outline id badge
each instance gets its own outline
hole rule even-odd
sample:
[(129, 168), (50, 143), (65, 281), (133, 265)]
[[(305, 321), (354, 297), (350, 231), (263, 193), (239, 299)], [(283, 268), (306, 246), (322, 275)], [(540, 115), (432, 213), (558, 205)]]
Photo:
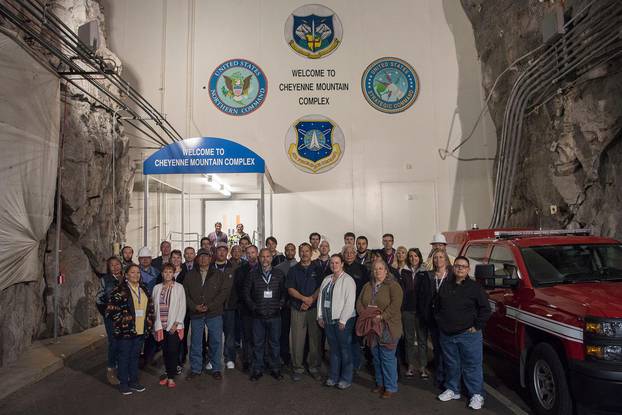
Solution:
[(135, 314), (136, 316), (136, 318), (141, 318), (145, 316), (145, 311), (141, 309), (140, 310), (136, 310)]
[(329, 300), (325, 300), (324, 303), (324, 308), (328, 309), (331, 308), (331, 301)]
[(272, 297), (272, 292), (271, 290), (268, 290), (264, 291), (264, 298), (267, 299), (271, 299)]

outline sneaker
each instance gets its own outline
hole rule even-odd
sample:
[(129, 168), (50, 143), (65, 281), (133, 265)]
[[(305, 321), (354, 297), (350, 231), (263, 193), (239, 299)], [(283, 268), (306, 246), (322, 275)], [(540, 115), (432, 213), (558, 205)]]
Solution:
[(120, 384), (118, 383), (120, 383), (118, 379), (114, 368), (107, 368), (106, 377), (107, 375), (107, 380), (110, 385), (114, 385), (115, 386)]
[(294, 372), (291, 376), (292, 381), (297, 382), (302, 380), (302, 375), (300, 373)]
[(123, 395), (130, 395), (133, 393), (131, 389), (126, 385), (120, 385), (119, 388), (120, 393)]
[(206, 372), (207, 371), (211, 371), (213, 368), (213, 367), (211, 363), (212, 362), (208, 362), (205, 367)]
[(343, 382), (345, 381), (341, 381), (336, 385), (338, 389), (343, 390), (350, 388), (352, 385), (351, 383)]
[(280, 370), (276, 370), (271, 372), (271, 376), (275, 379), (280, 381), (281, 380), (283, 379), (283, 375), (282, 375)]
[(332, 387), (337, 385), (337, 383), (331, 379), (330, 378), (326, 380), (323, 385), (328, 387)]
[(229, 369), (235, 369), (235, 363), (232, 361), (228, 361), (226, 364), (226, 368)]
[(186, 380), (190, 381), (191, 380), (196, 379), (196, 378), (201, 376), (201, 374), (199, 373), (191, 372), (186, 376)]
[(212, 375), (213, 379), (218, 380), (222, 380), (222, 376), (220, 372), (218, 371), (216, 371), (212, 373)]
[(455, 393), (451, 390), (447, 388), (444, 392), (437, 396), (440, 401), (446, 402), (452, 400), (456, 400), (461, 399), (461, 395)]
[(322, 377), (319, 371), (312, 371), (314, 372), (310, 372), (310, 376), (315, 380), (317, 381), (321, 381), (322, 379)]
[(481, 395), (477, 394), (476, 394), (471, 397), (468, 407), (472, 409), (477, 410), (481, 409), (483, 405), (484, 401), (484, 399)]
[(131, 390), (137, 392), (142, 392), (146, 390), (146, 388), (142, 385), (138, 383), (131, 383), (128, 385)]
[(174, 380), (170, 379), (168, 381), (168, 388), (172, 388), (171, 389), (176, 387), (176, 382)]
[(250, 376), (250, 380), (254, 382), (259, 380), (263, 375), (261, 372), (255, 372)]
[(176, 371), (177, 375), (181, 375), (183, 372), (183, 366), (179, 365), (178, 365), (176, 369)]
[(164, 379), (160, 379), (159, 384), (159, 385), (164, 386), (166, 386), (168, 383), (168, 379), (165, 377)]

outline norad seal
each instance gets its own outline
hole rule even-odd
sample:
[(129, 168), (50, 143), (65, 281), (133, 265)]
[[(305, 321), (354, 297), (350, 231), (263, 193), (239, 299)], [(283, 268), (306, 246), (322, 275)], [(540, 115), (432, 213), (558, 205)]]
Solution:
[(246, 115), (254, 111), (260, 107), (265, 100), (267, 92), (267, 80), (263, 71), (256, 65), (252, 62), (244, 59), (232, 59), (223, 63), (216, 68), (209, 79), (209, 94), (212, 101), (219, 110), (227, 114), (237, 116)]
[(309, 4), (300, 7), (293, 11), (286, 21), (285, 26), (285, 39), (288, 45), (297, 53), (308, 58), (315, 59), (321, 58), (330, 54), (341, 44), (343, 34), (343, 30), (341, 22), (337, 15), (329, 8), (318, 4)]
[(285, 150), (289, 159), (298, 169), (311, 174), (323, 173), (335, 167), (342, 158), (345, 148), (345, 141), (343, 133), (339, 126), (333, 121), (323, 115), (307, 115), (295, 121), (288, 130), (285, 140)]
[(416, 101), (419, 91), (419, 80), (415, 71), (412, 66), (403, 60), (392, 57), (385, 57), (376, 60), (369, 65), (364, 72), (361, 81), (362, 90), (365, 97), (369, 104), (376, 109), (382, 112), (389, 113), (396, 113), (401, 112), (409, 108)]

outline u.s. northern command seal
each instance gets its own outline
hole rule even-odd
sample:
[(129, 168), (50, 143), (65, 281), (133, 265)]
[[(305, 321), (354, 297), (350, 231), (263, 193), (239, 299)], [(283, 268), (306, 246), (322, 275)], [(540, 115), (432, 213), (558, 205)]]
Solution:
[(326, 172), (336, 166), (342, 158), (345, 148), (345, 141), (343, 133), (339, 126), (333, 120), (321, 115), (307, 115), (297, 120), (290, 126), (285, 139), (285, 150), (291, 162), (299, 169), (305, 172), (314, 174)]
[(227, 114), (237, 116), (249, 114), (259, 108), (265, 100), (267, 92), (267, 80), (263, 71), (256, 65), (252, 62), (244, 59), (232, 59), (223, 63), (216, 68), (209, 79), (209, 94), (212, 101), (218, 109)]
[(297, 8), (287, 19), (285, 25), (285, 39), (288, 45), (297, 53), (308, 58), (314, 59), (321, 58), (330, 54), (339, 46), (342, 40), (343, 30), (341, 22), (339, 18), (330, 8), (317, 4), (309, 4)]
[(415, 71), (412, 66), (403, 60), (392, 57), (385, 57), (376, 60), (369, 65), (364, 72), (361, 81), (362, 90), (365, 98), (371, 106), (382, 112), (389, 113), (396, 113), (401, 112), (409, 108), (415, 101), (419, 92), (419, 80)]

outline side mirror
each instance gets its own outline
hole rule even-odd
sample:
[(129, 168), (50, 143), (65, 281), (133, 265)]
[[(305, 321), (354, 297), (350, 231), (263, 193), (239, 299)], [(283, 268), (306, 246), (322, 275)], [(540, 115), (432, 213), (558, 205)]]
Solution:
[(495, 275), (495, 269), (494, 264), (480, 264), (475, 266), (475, 278), (487, 289), (512, 288), (518, 286), (519, 281), (518, 274), (515, 267), (510, 265), (504, 267), (508, 272), (510, 267), (515, 268), (507, 275)]

